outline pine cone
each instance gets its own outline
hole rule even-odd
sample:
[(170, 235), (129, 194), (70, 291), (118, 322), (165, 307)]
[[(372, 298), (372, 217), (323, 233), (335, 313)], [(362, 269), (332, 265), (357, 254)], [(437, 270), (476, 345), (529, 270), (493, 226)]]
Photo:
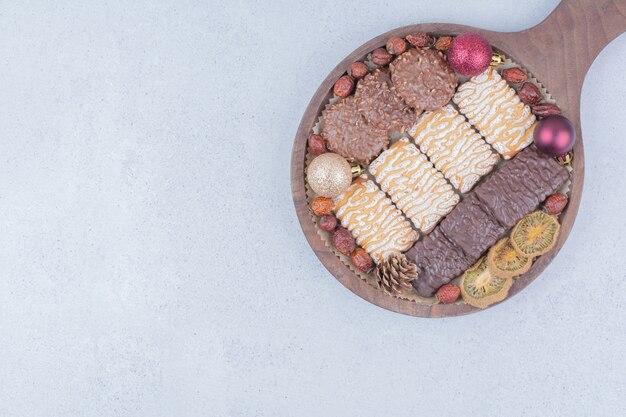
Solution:
[(415, 264), (411, 262), (402, 254), (392, 254), (376, 266), (376, 275), (379, 287), (383, 289), (387, 294), (394, 295), (402, 292), (411, 288), (411, 282), (417, 278), (417, 268)]

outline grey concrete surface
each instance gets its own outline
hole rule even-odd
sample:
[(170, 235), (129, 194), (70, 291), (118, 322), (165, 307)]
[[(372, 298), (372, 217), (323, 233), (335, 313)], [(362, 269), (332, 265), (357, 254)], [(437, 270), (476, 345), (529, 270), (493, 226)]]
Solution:
[(450, 21), (499, 30), (521, 30), (540, 22), (558, 1), (364, 1), (358, 2), (228, 1), (2, 1), (0, 12), (0, 417), (110, 416), (626, 416), (625, 394), (626, 190), (626, 117), (626, 35), (617, 39), (598, 58), (587, 77), (581, 101), (587, 160), (586, 186), (578, 220), (567, 244), (543, 276), (519, 295), (494, 309), (465, 317), (441, 320), (412, 319), (382, 310), (353, 295), (330, 276), (310, 250), (298, 226), (289, 191), (290, 148), (301, 115), (317, 86), (340, 59), (371, 37), (395, 27), (417, 22)]

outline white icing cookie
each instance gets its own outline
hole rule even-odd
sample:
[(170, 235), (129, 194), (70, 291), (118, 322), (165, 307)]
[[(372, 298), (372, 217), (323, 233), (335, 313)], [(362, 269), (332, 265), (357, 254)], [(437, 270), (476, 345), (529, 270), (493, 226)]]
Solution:
[(426, 154), (437, 169), (443, 173), (456, 189), (463, 193), (469, 192), (482, 176), (491, 171), (498, 162), (500, 158), (471, 126), (461, 114), (451, 105), (447, 105), (441, 109), (424, 113), (415, 125), (409, 131), (422, 152)]
[(419, 237), (417, 232), (413, 229), (408, 221), (385, 194), (367, 176), (362, 175), (342, 194), (335, 198), (335, 212), (343, 227), (351, 231), (355, 238), (357, 243), (370, 254), (376, 263), (382, 262), (389, 254), (403, 252), (409, 249)]
[(429, 233), (442, 218), (449, 213), (460, 200), (450, 184), (445, 180), (441, 172), (437, 171), (422, 152), (406, 138), (403, 138), (380, 155), (369, 167), (369, 172), (373, 175), (384, 191), (390, 195), (394, 203), (412, 220), (414, 225), (422, 232)]
[(453, 98), (460, 110), (494, 148), (506, 159), (510, 159), (527, 146), (533, 141), (533, 132), (536, 119), (530, 108), (521, 101), (516, 93), (495, 70), (489, 67), (486, 71), (474, 77), (460, 86)]

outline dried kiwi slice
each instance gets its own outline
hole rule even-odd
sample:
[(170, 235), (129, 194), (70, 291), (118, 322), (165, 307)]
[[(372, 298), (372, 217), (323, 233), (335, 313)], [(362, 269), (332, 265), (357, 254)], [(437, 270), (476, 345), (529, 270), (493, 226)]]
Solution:
[(512, 245), (509, 238), (507, 237), (497, 242), (489, 251), (487, 258), (488, 268), (493, 275), (506, 278), (513, 277), (523, 274), (529, 270), (532, 264), (532, 258), (520, 255)]
[(516, 251), (525, 256), (530, 257), (534, 257), (544, 254), (552, 249), (556, 243), (560, 228), (560, 224), (556, 218), (542, 211), (536, 211), (528, 215), (518, 222), (511, 233), (511, 242)]
[(506, 298), (509, 290), (513, 282), (513, 278), (498, 277), (490, 273), (487, 263), (486, 257), (483, 257), (471, 268), (464, 273), (461, 279), (461, 291), (464, 301), (473, 306), (479, 308), (485, 308)]

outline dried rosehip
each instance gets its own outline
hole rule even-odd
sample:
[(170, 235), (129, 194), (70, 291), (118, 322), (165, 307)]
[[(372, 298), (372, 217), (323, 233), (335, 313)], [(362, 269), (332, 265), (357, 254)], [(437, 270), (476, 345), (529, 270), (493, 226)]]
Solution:
[(447, 51), (452, 41), (452, 37), (448, 36), (442, 36), (436, 40), (434, 45), (435, 49), (442, 51)]
[(333, 92), (338, 96), (342, 98), (348, 97), (352, 92), (354, 88), (355, 83), (352, 77), (348, 75), (343, 75), (345, 76), (340, 77), (338, 81), (334, 84)]
[(518, 95), (523, 102), (527, 104), (532, 105), (539, 103), (542, 99), (542, 94), (537, 86), (529, 82), (524, 82), (521, 86), (518, 91)]
[(349, 72), (352, 77), (356, 79), (359, 79), (365, 76), (369, 71), (369, 69), (365, 63), (358, 61), (351, 64), (350, 70)]
[(352, 261), (356, 268), (363, 272), (369, 272), (373, 268), (374, 264), (373, 260), (369, 254), (362, 248), (358, 248), (353, 251), (351, 255)]
[(512, 83), (519, 83), (523, 82), (527, 80), (527, 75), (522, 69), (518, 67), (510, 68), (502, 70), (502, 76), (507, 82)]
[(392, 61), (393, 57), (385, 48), (378, 48), (372, 52), (370, 58), (373, 63), (378, 66), (383, 66), (387, 65)]
[(331, 213), (334, 207), (334, 202), (330, 198), (322, 197), (317, 197), (312, 200), (310, 206), (312, 211), (314, 215), (319, 216), (325, 216)]
[(336, 249), (341, 253), (347, 256), (349, 256), (355, 248), (355, 240), (350, 231), (342, 227), (337, 227), (333, 233), (332, 238), (333, 243)]
[(317, 156), (322, 154), (326, 152), (326, 145), (325, 140), (321, 135), (313, 134), (309, 137), (308, 142), (309, 150), (313, 155)]
[(446, 284), (441, 287), (437, 290), (436, 296), (439, 301), (444, 304), (449, 304), (453, 303), (457, 300), (461, 293), (460, 289), (457, 285), (451, 284)]
[(329, 232), (334, 230), (336, 228), (337, 224), (337, 219), (332, 214), (328, 214), (330, 215), (322, 216), (319, 221), (318, 224), (321, 229)]
[(544, 203), (544, 208), (547, 213), (551, 215), (556, 215), (562, 212), (565, 207), (567, 206), (568, 202), (568, 197), (563, 194), (558, 193), (549, 196)]
[(430, 45), (432, 41), (432, 37), (428, 33), (422, 32), (416, 32), (411, 34), (407, 35), (406, 40), (412, 45), (419, 48), (426, 47)]
[(405, 40), (399, 37), (392, 37), (387, 41), (386, 46), (387, 51), (391, 54), (395, 55), (399, 55), (403, 53), (407, 50), (407, 46)]
[(539, 117), (545, 117), (557, 115), (561, 115), (561, 111), (559, 107), (554, 104), (548, 103), (541, 103), (534, 105), (531, 109), (533, 114)]

